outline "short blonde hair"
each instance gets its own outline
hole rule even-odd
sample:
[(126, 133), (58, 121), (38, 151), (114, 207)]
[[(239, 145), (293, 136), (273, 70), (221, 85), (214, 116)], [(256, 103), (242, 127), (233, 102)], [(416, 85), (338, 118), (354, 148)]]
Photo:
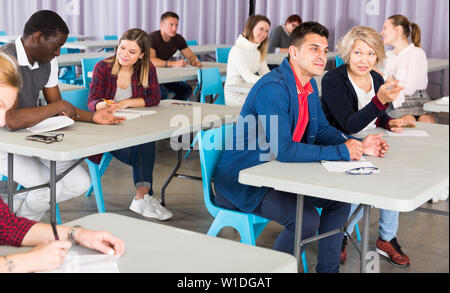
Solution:
[(361, 26), (354, 26), (350, 31), (346, 33), (337, 46), (337, 51), (338, 55), (342, 58), (345, 63), (348, 64), (350, 57), (350, 53), (353, 47), (356, 40), (360, 40), (363, 41), (373, 48), (377, 57), (377, 64), (381, 63), (386, 57), (383, 39), (379, 33), (373, 29), (369, 27)]
[(0, 51), (0, 84), (14, 87), (19, 89), (22, 85), (22, 81), (21, 74), (18, 68), (17, 61), (11, 56), (4, 53)]

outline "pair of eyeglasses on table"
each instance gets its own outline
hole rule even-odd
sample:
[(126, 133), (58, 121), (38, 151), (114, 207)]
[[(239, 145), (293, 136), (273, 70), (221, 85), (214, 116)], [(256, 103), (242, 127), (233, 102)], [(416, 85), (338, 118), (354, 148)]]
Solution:
[(378, 173), (379, 171), (380, 170), (376, 167), (357, 167), (359, 168), (354, 168), (346, 171), (346, 174), (351, 175), (370, 175), (374, 173)]

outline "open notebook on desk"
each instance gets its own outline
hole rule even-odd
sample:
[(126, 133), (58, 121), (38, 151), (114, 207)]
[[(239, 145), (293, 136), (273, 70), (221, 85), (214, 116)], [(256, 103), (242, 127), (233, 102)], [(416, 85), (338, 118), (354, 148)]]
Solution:
[(120, 116), (125, 117), (128, 119), (126, 120), (134, 119), (140, 117), (142, 117), (148, 115), (155, 114), (156, 112), (155, 110), (151, 110), (148, 108), (129, 108), (125, 109), (122, 109), (118, 110), (113, 114), (116, 116)]

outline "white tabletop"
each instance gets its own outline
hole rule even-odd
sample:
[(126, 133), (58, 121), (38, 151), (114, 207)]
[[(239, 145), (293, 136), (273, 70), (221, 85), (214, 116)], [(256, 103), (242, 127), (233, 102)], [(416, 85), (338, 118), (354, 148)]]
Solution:
[[(189, 47), (195, 55), (207, 55), (211, 54), (211, 55), (215, 54), (215, 49), (218, 48), (232, 47), (234, 45), (220, 44), (206, 44), (202, 45), (195, 45), (189, 46)], [(182, 56), (181, 55), (181, 54), (178, 50), (174, 55), (174, 57)]]
[[(297, 272), (295, 258), (291, 255), (264, 248), (249, 245), (217, 237), (213, 237), (202, 234), (147, 221), (115, 214), (104, 213), (91, 215), (67, 223), (64, 225), (80, 225), (91, 230), (106, 230), (125, 241), (125, 252), (117, 261), (119, 272), (124, 273), (293, 273)], [(0, 250), (0, 255), (15, 253), (26, 251), (31, 248), (17, 248), (2, 246)], [(85, 254), (93, 254), (94, 252), (87, 249), (82, 249), (78, 247), (77, 252)]]
[(432, 72), (437, 71), (444, 70), (449, 68), (449, 59), (448, 59), (429, 58), (428, 59), (428, 72)]
[(96, 49), (109, 48), (113, 48), (117, 46), (118, 44), (118, 40), (95, 40), (93, 41), (83, 41), (67, 42), (61, 47), (72, 49), (79, 49), (83, 50)]
[(113, 55), (115, 53), (113, 52), (106, 52), (102, 51), (100, 52), (92, 52), (76, 53), (64, 54), (57, 57), (58, 66), (62, 67), (63, 66), (72, 66), (81, 65), (81, 60), (87, 58), (106, 58)]
[(442, 112), (449, 113), (449, 97), (447, 96), (424, 104), (422, 108), (426, 111), (437, 112)]
[[(240, 84), (232, 85), (228, 85), (227, 84), (226, 89), (231, 92), (236, 92), (246, 94), (248, 94), (253, 86), (254, 86), (254, 83), (244, 83)], [(321, 95), (321, 80), (323, 76), (327, 71), (324, 71), (323, 75), (314, 77), (316, 81), (319, 93), (319, 98)]]
[[(273, 161), (240, 171), (239, 183), (255, 186), (264, 186), (287, 192), (351, 203), (373, 205), (378, 208), (406, 212), (414, 210), (427, 201), (434, 195), (449, 186), (449, 125), (417, 123), (417, 129), (426, 130), (431, 137), (391, 137), (385, 134), (384, 139), (389, 143), (390, 149), (385, 158), (365, 157), (381, 170), (379, 174), (365, 175), (347, 175), (343, 173), (328, 172), (320, 163), (284, 163)], [(369, 133), (386, 132), (380, 129), (372, 129)]]
[[(0, 36), (0, 42), (9, 43), (11, 43), (15, 41), (19, 36), (20, 35), (8, 35), (4, 36)], [(72, 35), (72, 34), (67, 37), (75, 37), (79, 40), (87, 40), (92, 39), (95, 37), (83, 35)]]
[(126, 121), (118, 125), (100, 125), (83, 122), (77, 122), (72, 126), (55, 131), (59, 133), (64, 133), (64, 140), (58, 143), (46, 144), (24, 139), (31, 133), (25, 130), (12, 132), (0, 127), (0, 151), (8, 152), (26, 156), (36, 156), (44, 159), (56, 161), (63, 161), (77, 159), (100, 153), (111, 151), (171, 137), (173, 135), (179, 135), (211, 127), (217, 127), (226, 120), (228, 124), (234, 122), (240, 112), (240, 108), (234, 107), (191, 102), (192, 106), (186, 107), (176, 106), (171, 103), (181, 101), (167, 100), (162, 100), (159, 105), (150, 109), (158, 113)]
[[(165, 83), (182, 81), (187, 80), (197, 80), (197, 69), (199, 68), (193, 67), (184, 67), (186, 68), (171, 67), (167, 68), (163, 67), (156, 67), (157, 75), (159, 83), (161, 84)], [(227, 65), (223, 63), (207, 62), (202, 62), (203, 68), (219, 67), (220, 75), (226, 75)]]

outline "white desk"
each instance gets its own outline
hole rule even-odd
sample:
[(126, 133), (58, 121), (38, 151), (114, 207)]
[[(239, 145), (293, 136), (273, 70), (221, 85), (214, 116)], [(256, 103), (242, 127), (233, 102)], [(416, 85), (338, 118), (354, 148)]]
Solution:
[[(8, 35), (4, 36), (0, 36), (0, 42), (7, 43), (11, 43), (15, 41), (19, 36), (20, 35)], [(68, 36), (71, 37), (75, 37), (79, 40), (89, 40), (94, 38), (95, 37), (83, 35), (72, 35), (72, 34)]]
[(96, 49), (111, 48), (115, 48), (118, 44), (118, 40), (98, 40), (94, 41), (84, 41), (66, 42), (62, 47), (70, 49), (76, 49), (85, 50)]
[[(273, 64), (280, 65), (283, 61), (288, 55), (288, 53), (269, 53), (267, 57), (267, 64)], [(334, 59), (337, 54), (337, 52), (335, 51), (331, 51), (327, 53), (327, 60), (330, 61), (334, 60)]]
[[(172, 67), (168, 68), (162, 67), (158, 67), (156, 68), (158, 80), (160, 84), (172, 82), (175, 82), (187, 80), (197, 80), (197, 69), (199, 69), (195, 67), (191, 68), (182, 68)], [(202, 62), (204, 68), (219, 67), (220, 75), (226, 75), (227, 65), (223, 63), (207, 62)]]
[(440, 87), (440, 95), (443, 96), (444, 94), (443, 90), (444, 80), (444, 71), (449, 68), (449, 61), (450, 60), (446, 59), (428, 58), (428, 73), (434, 72), (436, 71), (440, 71), (440, 80), (439, 82), (435, 82), (429, 81), (430, 84), (432, 84), (436, 85)]
[(81, 65), (81, 60), (87, 58), (106, 58), (111, 56), (115, 53), (111, 52), (106, 52), (102, 51), (100, 52), (90, 52), (78, 53), (64, 54), (57, 57), (56, 57), (58, 64), (58, 66), (62, 67), (63, 66), (74, 66)]
[[(114, 214), (103, 213), (90, 215), (67, 223), (67, 225), (80, 225), (91, 230), (106, 230), (125, 241), (125, 252), (117, 261), (120, 273), (293, 273), (297, 271), (295, 258), (289, 254), (277, 252), (269, 249), (243, 244), (238, 242), (202, 234), (130, 217)], [(0, 255), (15, 253), (26, 251), (31, 248), (16, 248), (1, 246)], [(85, 254), (92, 254), (92, 251), (84, 248), (76, 247), (77, 252)]]
[(442, 112), (449, 113), (449, 97), (447, 96), (424, 104), (422, 108), (426, 111), (435, 112)]
[(12, 203), (12, 197), (15, 192), (12, 188), (13, 184), (13, 154), (38, 157), (50, 161), (50, 184), (41, 187), (50, 186), (51, 194), (50, 220), (56, 224), (55, 204), (56, 194), (56, 161), (79, 160), (74, 166), (81, 163), (86, 156), (107, 152), (132, 146), (182, 135), (212, 127), (217, 127), (225, 122), (230, 123), (235, 122), (241, 108), (200, 103), (194, 103), (189, 107), (174, 106), (172, 103), (180, 101), (164, 100), (156, 107), (152, 107), (157, 113), (124, 122), (118, 125), (99, 125), (90, 123), (76, 122), (73, 126), (58, 130), (59, 133), (64, 133), (64, 140), (53, 144), (45, 144), (24, 139), (30, 133), (26, 131), (11, 132), (3, 128), (0, 129), (0, 151), (8, 152), (8, 202)]
[[(226, 89), (231, 92), (236, 92), (240, 93), (247, 94), (249, 93), (251, 89), (254, 85), (253, 83), (245, 83), (241, 84), (231, 85), (226, 86)], [(324, 74), (328, 71), (324, 71), (323, 75), (314, 77), (314, 78), (316, 81), (319, 93), (319, 97), (321, 97), (321, 80)]]
[[(382, 137), (390, 144), (390, 149), (385, 158), (367, 157), (381, 172), (377, 174), (357, 176), (329, 172), (319, 163), (282, 163), (274, 161), (240, 171), (239, 179), (240, 183), (259, 187), (264, 186), (291, 193), (298, 194), (297, 222), (301, 218), (303, 195), (357, 204), (362, 204), (364, 208), (364, 222), (360, 270), (365, 273), (365, 257), (368, 250), (370, 204), (378, 208), (406, 212), (414, 210), (449, 185), (449, 129), (448, 125), (417, 123), (417, 129), (422, 129), (427, 131), (430, 137), (393, 137), (386, 135)], [(297, 230), (301, 225), (296, 226), (296, 257), (300, 262), (300, 248), (301, 230)], [(385, 130), (375, 129), (366, 133), (386, 132)]]
[[(215, 55), (215, 49), (218, 48), (232, 47), (234, 45), (220, 44), (206, 44), (204, 45), (195, 45), (189, 46), (189, 47), (195, 55)], [(177, 51), (174, 55), (174, 57), (177, 57), (181, 56), (181, 55), (180, 51)]]

